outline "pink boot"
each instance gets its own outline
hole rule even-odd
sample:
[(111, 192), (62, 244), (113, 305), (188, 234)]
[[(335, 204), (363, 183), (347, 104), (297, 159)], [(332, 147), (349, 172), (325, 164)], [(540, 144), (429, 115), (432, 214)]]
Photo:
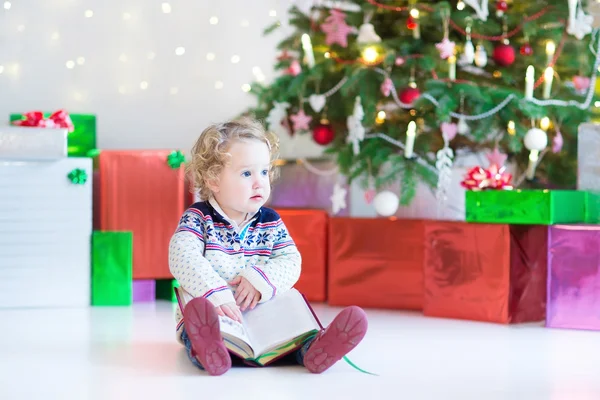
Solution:
[(341, 311), (327, 328), (319, 334), (315, 340), (310, 345), (304, 356), (304, 365), (311, 373), (319, 373), (323, 372), (329, 368), (358, 345), (365, 335), (367, 331), (368, 325), (366, 314), (362, 309), (356, 306), (350, 306)]
[(203, 367), (210, 375), (221, 375), (231, 368), (231, 357), (223, 341), (220, 329), (219, 318), (214, 306), (210, 301), (204, 298), (195, 298), (185, 305), (184, 313), (185, 329), (192, 345), (192, 352)]

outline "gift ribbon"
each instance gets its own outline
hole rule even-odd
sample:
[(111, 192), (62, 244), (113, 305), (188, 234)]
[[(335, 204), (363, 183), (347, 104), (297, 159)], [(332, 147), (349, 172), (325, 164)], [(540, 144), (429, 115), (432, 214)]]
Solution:
[(71, 183), (76, 184), (85, 184), (87, 180), (88, 177), (86, 171), (78, 168), (73, 170), (67, 176)]
[(355, 369), (363, 373), (376, 376), (380, 376), (362, 369), (356, 365), (346, 356), (344, 356), (343, 359), (351, 366)]
[(492, 164), (487, 170), (479, 166), (474, 167), (467, 172), (465, 178), (460, 185), (469, 190), (497, 189), (500, 190), (509, 190), (513, 189), (512, 182), (512, 175), (506, 172), (505, 167), (499, 168), (496, 164)]
[(44, 114), (40, 111), (32, 111), (24, 114), (24, 119), (13, 121), (13, 125), (28, 127), (57, 128), (66, 128), (70, 132), (74, 132), (74, 126), (70, 117), (66, 111), (61, 109), (54, 112), (48, 118), (44, 118)]
[(181, 165), (181, 164), (185, 162), (185, 156), (180, 152), (182, 151), (174, 151), (168, 155), (167, 160), (168, 165), (173, 169), (178, 169)]

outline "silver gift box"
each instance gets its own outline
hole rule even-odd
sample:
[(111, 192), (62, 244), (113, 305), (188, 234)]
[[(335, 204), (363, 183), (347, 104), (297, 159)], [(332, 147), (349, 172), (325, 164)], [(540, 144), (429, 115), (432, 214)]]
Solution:
[(579, 126), (578, 131), (578, 181), (577, 185), (579, 190), (587, 190), (600, 191), (600, 125), (592, 123), (584, 123)]
[(60, 128), (14, 127), (16, 126), (0, 126), (0, 160), (51, 160), (64, 158), (68, 156), (67, 143), (68, 130)]

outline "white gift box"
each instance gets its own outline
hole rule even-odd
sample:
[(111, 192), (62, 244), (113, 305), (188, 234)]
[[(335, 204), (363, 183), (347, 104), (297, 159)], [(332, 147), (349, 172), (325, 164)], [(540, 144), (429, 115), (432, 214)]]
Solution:
[[(468, 153), (462, 152), (456, 156), (451, 172), (451, 180), (446, 194), (447, 198), (440, 209), (436, 196), (436, 188), (432, 188), (420, 181), (417, 185), (415, 196), (408, 206), (399, 206), (394, 216), (401, 219), (415, 219), (461, 221), (466, 220), (465, 201), (465, 194), (466, 190), (461, 183), (470, 169), (476, 166), (488, 167), (489, 163), (484, 152), (476, 153)], [(372, 204), (368, 204), (365, 199), (364, 190), (359, 185), (354, 183), (351, 192), (351, 217), (378, 217)], [(397, 182), (388, 189), (398, 195), (402, 190)], [(514, 165), (507, 164), (507, 171), (513, 174), (513, 182), (515, 169)]]
[(584, 123), (579, 126), (578, 131), (578, 181), (577, 186), (579, 190), (583, 190), (600, 191), (600, 125), (592, 123)]
[[(90, 261), (92, 225), (92, 160), (87, 158), (65, 158), (61, 160), (48, 162), (0, 161), (0, 308), (23, 307), (71, 307), (88, 306), (90, 302)], [(83, 169), (89, 178), (84, 184), (74, 184), (68, 178), (68, 174), (75, 169)]]
[(0, 160), (53, 160), (67, 157), (67, 140), (68, 130), (60, 128), (48, 128), (5, 126), (0, 126)]

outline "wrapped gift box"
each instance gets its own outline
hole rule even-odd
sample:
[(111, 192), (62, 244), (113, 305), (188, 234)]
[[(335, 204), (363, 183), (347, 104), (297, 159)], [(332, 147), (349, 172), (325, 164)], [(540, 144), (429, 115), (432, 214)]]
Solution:
[(75, 307), (90, 306), (90, 246), (92, 231), (92, 185), (91, 178), (84, 182), (74, 183), (68, 177), (74, 170), (91, 177), (91, 160), (86, 158), (66, 158), (51, 162), (0, 162), (0, 308), (9, 307)]
[(132, 288), (133, 294), (133, 303), (144, 302), (151, 302), (155, 301), (156, 297), (156, 280), (133, 280), (133, 284)]
[[(68, 134), (67, 145), (68, 155), (75, 157), (83, 157), (87, 156), (89, 151), (96, 149), (96, 116), (88, 114), (69, 114), (74, 127), (74, 130)], [(23, 119), (23, 114), (13, 113), (10, 116), (10, 122)], [(44, 114), (45, 119), (52, 114), (49, 112)], [(24, 128), (27, 129), (39, 129), (37, 128)]]
[(461, 222), (431, 222), (426, 223), (425, 232), (426, 240), (424, 270), (424, 314), (429, 316), (504, 323), (512, 323), (543, 320), (545, 315), (547, 256), (547, 226), (537, 226), (496, 224), (473, 224)]
[(335, 306), (354, 305), (366, 307), (421, 310), (423, 300), (424, 221), (411, 220), (342, 218), (331, 218), (329, 227), (328, 303)]
[(67, 129), (58, 129), (23, 127), (2, 126), (0, 129), (0, 160), (12, 160), (16, 161), (33, 160), (56, 160), (67, 157)]
[(585, 203), (585, 224), (600, 224), (600, 192), (586, 192)]
[(281, 217), (302, 256), (302, 270), (300, 278), (295, 287), (306, 296), (309, 301), (322, 302), (326, 300), (327, 254), (327, 233), (329, 216), (325, 211), (313, 210), (277, 210)]
[(166, 163), (171, 151), (162, 150), (116, 151), (103, 150), (99, 156), (99, 184), (97, 196), (99, 200), (94, 206), (99, 208), (96, 212), (99, 230), (112, 231), (133, 231), (133, 279), (172, 279), (168, 263), (168, 249), (170, 240), (184, 211), (184, 167), (173, 169)]
[(133, 241), (131, 232), (94, 231), (92, 241), (92, 306), (116, 306), (131, 305), (133, 298), (132, 265)]
[(574, 226), (558, 225), (549, 227), (548, 269), (548, 289), (546, 323), (547, 327), (593, 330), (600, 330), (600, 226)]
[[(280, 177), (273, 184), (272, 193), (267, 205), (272, 208), (283, 209), (287, 208), (298, 209), (318, 209), (327, 211), (338, 216), (348, 216), (350, 208), (349, 188), (338, 173), (327, 173), (327, 171), (336, 171), (336, 163), (331, 161), (311, 161), (307, 163), (299, 160), (298, 162), (287, 162), (280, 167)], [(338, 182), (346, 191), (346, 207), (334, 214), (331, 198), (334, 191), (334, 187)]]
[(556, 190), (485, 190), (483, 191), (466, 191), (466, 221), (471, 222), (540, 225), (547, 225), (563, 223), (579, 223), (585, 220), (585, 205), (586, 193), (582, 191)]
[(578, 159), (578, 181), (577, 188), (580, 190), (585, 190), (600, 191), (600, 125), (593, 123), (582, 123), (578, 129), (578, 142), (577, 140), (578, 151), (577, 155)]

